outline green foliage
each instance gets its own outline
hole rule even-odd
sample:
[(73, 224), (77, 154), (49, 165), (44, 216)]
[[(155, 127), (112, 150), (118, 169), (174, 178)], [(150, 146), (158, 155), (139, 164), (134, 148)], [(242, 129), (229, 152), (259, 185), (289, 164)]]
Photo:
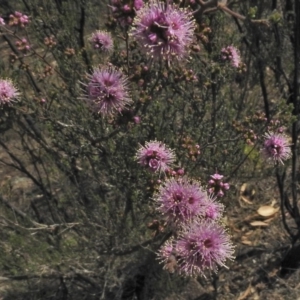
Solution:
[(261, 153), (255, 149), (255, 147), (245, 144), (244, 149), (244, 153), (250, 161), (254, 163), (258, 169), (262, 169), (261, 168), (263, 165), (263, 161), (261, 157)]
[(248, 14), (249, 18), (254, 19), (255, 19), (257, 14), (258, 8), (257, 6), (252, 6), (254, 7), (250, 7), (248, 11)]
[(282, 22), (283, 22), (282, 16), (279, 12), (275, 10), (275, 11), (272, 12), (269, 17), (270, 22), (275, 23), (273, 24), (277, 24), (281, 26), (282, 26)]

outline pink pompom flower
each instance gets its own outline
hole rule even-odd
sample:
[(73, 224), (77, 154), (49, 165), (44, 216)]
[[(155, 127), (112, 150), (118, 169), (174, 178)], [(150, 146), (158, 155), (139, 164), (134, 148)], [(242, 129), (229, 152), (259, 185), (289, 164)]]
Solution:
[(165, 217), (167, 222), (171, 224), (177, 225), (181, 225), (190, 222), (193, 218), (203, 216), (205, 212), (206, 208), (207, 200), (207, 194), (202, 188), (198, 182), (192, 182), (186, 178), (169, 178), (160, 187), (157, 194), (155, 195), (154, 199), (157, 205), (157, 210)]
[(110, 52), (113, 50), (113, 41), (110, 33), (103, 31), (97, 31), (93, 33), (92, 34), (89, 40), (89, 41), (92, 45), (94, 49), (109, 53)]
[(206, 222), (194, 222), (185, 227), (179, 235), (179, 237), (174, 246), (175, 257), (177, 257), (178, 273), (188, 276), (196, 276), (201, 275), (205, 276), (205, 270), (217, 272), (219, 266), (226, 266), (225, 263), (227, 259), (233, 259), (234, 248), (230, 240), (230, 237), (222, 226), (215, 222)]
[(289, 159), (291, 156), (291, 151), (287, 136), (283, 134), (270, 132), (265, 134), (265, 138), (263, 146), (262, 152), (267, 160), (270, 160), (274, 162), (279, 162), (283, 164), (283, 161)]
[(217, 201), (215, 197), (212, 196), (212, 194), (207, 196), (206, 205), (205, 204), (204, 215), (205, 219), (214, 221), (218, 220), (222, 217), (224, 210), (224, 205)]
[(140, 10), (143, 6), (144, 5), (144, 1), (142, 0), (134, 0), (134, 7), (136, 11)]
[(145, 146), (141, 146), (138, 150), (136, 156), (138, 163), (153, 172), (166, 172), (174, 162), (175, 158), (174, 152), (170, 149), (165, 146), (162, 142), (155, 141), (147, 142)]
[(120, 113), (133, 100), (129, 97), (128, 78), (120, 71), (112, 66), (111, 66), (94, 69), (93, 73), (87, 76), (89, 80), (86, 86), (86, 90), (85, 94), (83, 98), (89, 105), (94, 112), (100, 114), (104, 116), (112, 115), (115, 113)]
[(20, 95), (18, 91), (14, 85), (11, 80), (7, 79), (0, 79), (0, 106), (11, 105), (12, 105), (12, 103), (17, 101)]
[(170, 60), (174, 58), (180, 60), (187, 57), (188, 52), (188, 48), (192, 41), (195, 27), (195, 24), (192, 18), (192, 13), (180, 8), (173, 4), (166, 4), (157, 0), (153, 0), (146, 4), (141, 9), (137, 11), (130, 34), (132, 35), (145, 51), (152, 58), (157, 60), (161, 59)]

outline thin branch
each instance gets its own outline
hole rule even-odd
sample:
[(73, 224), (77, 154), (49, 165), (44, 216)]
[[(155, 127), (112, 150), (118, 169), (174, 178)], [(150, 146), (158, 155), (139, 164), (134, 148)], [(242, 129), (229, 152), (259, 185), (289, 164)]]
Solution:
[(265, 77), (262, 62), (260, 58), (258, 62), (259, 71), (259, 75), (261, 88), (263, 97), (265, 112), (266, 117), (268, 122), (270, 121), (270, 113), (268, 97), (267, 89), (265, 83)]
[[(238, 19), (244, 21), (248, 18), (238, 13), (233, 11), (224, 4), (220, 3), (218, 3), (218, 0), (210, 0), (205, 2), (201, 0), (197, 0), (195, 1), (199, 4), (199, 8), (195, 11), (193, 13), (198, 22), (199, 21), (200, 21), (202, 15), (214, 12), (218, 10), (220, 10), (226, 13), (227, 13), (236, 19)], [(264, 25), (269, 27), (270, 25), (268, 20), (264, 19), (257, 20), (249, 19), (251, 23), (260, 25)]]
[[(98, 251), (99, 254), (107, 255), (111, 255), (113, 254), (119, 256), (127, 255), (135, 252), (141, 249), (142, 248), (144, 248), (149, 245), (161, 239), (161, 235), (158, 235), (154, 238), (152, 238), (145, 241), (136, 245), (129, 247), (128, 248), (124, 250), (118, 249), (113, 249), (110, 251)], [(165, 234), (163, 238), (163, 241), (160, 241), (160, 246), (168, 239), (171, 237), (172, 233), (173, 232), (169, 232)]]
[(96, 281), (92, 280), (92, 278), (102, 278), (98, 275), (93, 273), (88, 275), (91, 277), (88, 277), (84, 274), (77, 272), (70, 272), (65, 274), (55, 271), (57, 272), (53, 272), (44, 274), (27, 274), (12, 276), (6, 276), (8, 277), (1, 276), (0, 278), (0, 282), (3, 281), (20, 281), (24, 280), (41, 279), (58, 279), (62, 278), (66, 280), (82, 280), (86, 282), (95, 287), (99, 287)]
[(0, 216), (5, 222), (9, 223), (14, 226), (18, 227), (22, 229), (30, 231), (43, 230), (47, 230), (51, 232), (52, 232), (62, 227), (67, 227), (61, 232), (61, 234), (64, 230), (74, 228), (72, 227), (80, 225), (82, 224), (77, 222), (75, 223), (71, 223), (53, 224), (49, 225), (43, 224), (36, 222), (33, 220), (25, 213), (11, 204), (10, 202), (6, 200), (0, 195), (0, 201), (6, 206), (12, 210), (19, 216), (27, 221), (28, 221), (35, 227), (24, 227), (2, 216)]
[(36, 226), (43, 226), (43, 225), (38, 223), (34, 221), (30, 218), (28, 217), (26, 213), (25, 213), (19, 209), (15, 207), (8, 201), (6, 201), (0, 194), (0, 201), (6, 206), (12, 210), (19, 216), (28, 221), (33, 225)]
[(243, 21), (247, 20), (246, 19), (246, 17), (240, 14), (233, 11), (226, 6), (220, 3), (218, 5), (218, 9), (223, 11), (229, 14), (234, 17)]
[(300, 2), (295, 0), (295, 13), (294, 36), (294, 70), (293, 93), (293, 103), (294, 109), (293, 113), (298, 117), (298, 120), (293, 123), (292, 128), (292, 148), (291, 146), (292, 154), (292, 174), (291, 178), (292, 182), (291, 186), (292, 190), (293, 205), (293, 209), (295, 214), (295, 221), (298, 227), (298, 231), (300, 228), (300, 214), (298, 204), (297, 195), (298, 197), (297, 186), (298, 158), (297, 149), (298, 141), (298, 137), (299, 129), (298, 131), (299, 113), (299, 107), (300, 109), (299, 100), (299, 94), (300, 67), (299, 69), (300, 56)]
[(285, 203), (289, 203), (289, 200), (287, 196), (284, 192), (284, 188), (285, 172), (283, 172), (282, 176), (280, 175), (278, 165), (276, 169), (276, 174), (277, 182), (280, 194), (280, 202), (281, 214), (284, 227), (287, 232), (291, 238), (292, 240), (294, 237), (294, 235), (291, 230), (287, 224), (286, 220), (285, 211), (284, 207), (286, 206)]

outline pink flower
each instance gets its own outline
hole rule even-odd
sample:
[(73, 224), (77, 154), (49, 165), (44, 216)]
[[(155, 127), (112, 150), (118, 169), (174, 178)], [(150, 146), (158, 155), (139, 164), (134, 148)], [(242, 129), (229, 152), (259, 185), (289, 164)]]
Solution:
[(224, 47), (221, 51), (221, 59), (224, 61), (229, 61), (233, 67), (238, 68), (241, 61), (240, 55), (238, 49), (233, 46), (226, 46), (228, 47)]
[(182, 176), (183, 176), (185, 172), (184, 169), (185, 168), (181, 168), (176, 171), (177, 175)]
[(0, 79), (0, 106), (9, 105), (13, 104), (12, 103), (17, 101), (20, 94), (13, 84), (11, 80)]
[(222, 217), (224, 210), (224, 205), (215, 200), (217, 199), (211, 196), (207, 196), (207, 198), (204, 210), (204, 215), (206, 219), (209, 219), (214, 221), (219, 219)]
[(154, 0), (145, 5), (142, 9), (138, 10), (131, 30), (131, 34), (151, 58), (156, 59), (163, 59), (170, 60), (174, 58), (180, 60), (186, 57), (188, 53), (188, 48), (192, 41), (195, 27), (195, 23), (192, 19), (192, 14), (185, 10), (179, 8), (171, 3), (167, 5), (161, 1)]
[(111, 52), (113, 49), (113, 41), (111, 36), (110, 33), (103, 31), (97, 31), (92, 34), (90, 39), (89, 40), (89, 41), (95, 49), (98, 49), (104, 52)]
[(174, 253), (177, 258), (178, 272), (188, 276), (206, 275), (203, 273), (207, 270), (217, 272), (219, 266), (225, 266), (226, 259), (232, 259), (233, 257), (234, 249), (229, 236), (223, 227), (217, 223), (213, 222), (209, 222), (194, 222), (183, 229), (179, 236), (179, 237), (174, 246)]
[(136, 11), (140, 10), (143, 6), (144, 4), (143, 0), (134, 0), (134, 7), (136, 10)]
[(160, 248), (159, 252), (159, 256), (164, 260), (169, 258), (174, 252), (174, 248), (173, 241), (172, 239), (167, 241), (166, 241), (164, 245)]
[(158, 259), (163, 263), (164, 263), (164, 269), (168, 271), (170, 273), (175, 273), (173, 272), (177, 271), (177, 257), (176, 259), (174, 248), (173, 241), (172, 239), (165, 242), (165, 243), (159, 250), (157, 254), (158, 255)]
[(168, 149), (163, 143), (155, 141), (147, 142), (145, 146), (141, 146), (138, 150), (136, 156), (139, 164), (147, 168), (153, 172), (166, 172), (175, 159), (175, 156), (172, 150)]
[(224, 176), (217, 173), (215, 174), (210, 176), (213, 180), (218, 181), (220, 181)]
[(140, 124), (141, 120), (142, 119), (138, 116), (134, 116), (133, 119), (134, 123), (136, 124)]
[(273, 133), (266, 133), (265, 136), (264, 146), (262, 150), (263, 153), (266, 158), (266, 159), (271, 160), (275, 162), (279, 162), (283, 164), (283, 161), (290, 158), (291, 156), (291, 151), (287, 136), (283, 134), (277, 133), (279, 134)]
[(88, 75), (90, 81), (86, 85), (86, 94), (84, 98), (90, 106), (93, 111), (104, 116), (111, 115), (115, 113), (120, 112), (133, 100), (129, 97), (128, 84), (128, 80), (126, 76), (122, 74), (122, 72), (111, 66), (108, 67), (96, 68), (91, 75)]
[(5, 23), (4, 19), (0, 17), (0, 25), (3, 25), (4, 27)]
[(125, 12), (130, 12), (131, 11), (131, 7), (127, 4), (125, 5), (124, 5), (122, 10)]
[(203, 215), (205, 212), (205, 208), (207, 201), (207, 194), (197, 182), (192, 182), (186, 178), (182, 178), (178, 179), (170, 178), (161, 185), (157, 194), (156, 194), (154, 199), (158, 206), (157, 210), (164, 215), (168, 223), (179, 225), (189, 222), (194, 218)]

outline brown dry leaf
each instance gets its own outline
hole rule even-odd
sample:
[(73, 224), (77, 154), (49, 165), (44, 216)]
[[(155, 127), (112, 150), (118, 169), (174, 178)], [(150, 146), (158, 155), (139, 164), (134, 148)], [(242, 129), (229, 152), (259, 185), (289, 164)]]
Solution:
[(222, 218), (222, 222), (226, 225), (228, 226), (229, 224), (229, 220), (227, 216), (225, 216)]
[(242, 240), (241, 242), (242, 244), (252, 246), (253, 244), (254, 243), (250, 241), (245, 239), (246, 240)]
[(246, 191), (247, 185), (245, 182), (244, 185), (243, 183), (240, 189), (240, 194), (242, 194)]
[(279, 208), (275, 208), (271, 206), (261, 206), (257, 211), (257, 213), (261, 216), (266, 217), (270, 217), (272, 216), (279, 211)]
[(246, 236), (250, 236), (256, 231), (253, 230), (251, 230), (247, 232), (243, 235)]
[(264, 222), (269, 223), (277, 217), (275, 215), (269, 218), (264, 220)]
[(255, 291), (253, 295), (252, 293), (252, 300), (259, 300), (260, 298), (259, 294)]
[(279, 269), (275, 268), (269, 272), (268, 275), (270, 277), (272, 277), (277, 276), (278, 272), (278, 270)]
[(236, 227), (235, 226), (233, 223), (229, 226), (231, 229), (232, 230), (235, 232), (239, 233), (242, 231)]
[(274, 198), (271, 203), (271, 206), (275, 206), (273, 205), (277, 204), (277, 202)]
[(252, 202), (247, 198), (243, 196), (242, 196), (239, 198), (248, 204), (253, 204), (253, 202)]
[[(249, 240), (248, 241), (248, 237), (246, 233), (245, 236), (244, 234), (241, 238), (241, 243), (245, 245), (253, 245), (253, 242)], [(254, 232), (253, 230), (252, 232)]]
[(252, 288), (251, 283), (246, 290), (239, 296), (237, 300), (244, 300), (248, 298), (248, 295), (249, 297), (252, 293)]
[(270, 225), (262, 221), (254, 221), (249, 224), (252, 226), (267, 226)]

